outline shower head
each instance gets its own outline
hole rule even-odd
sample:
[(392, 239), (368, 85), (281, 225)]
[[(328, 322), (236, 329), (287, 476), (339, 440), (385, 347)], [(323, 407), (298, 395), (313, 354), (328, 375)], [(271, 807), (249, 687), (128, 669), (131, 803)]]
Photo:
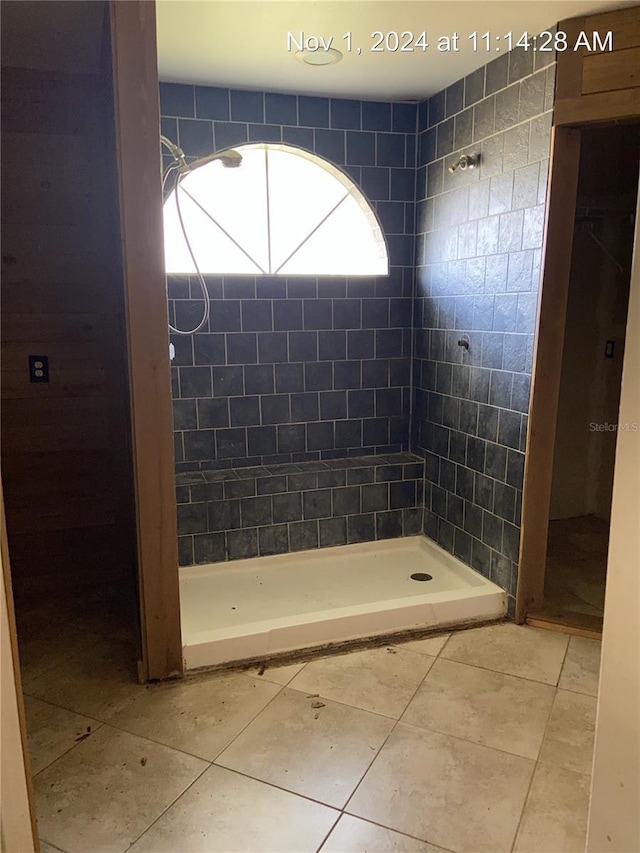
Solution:
[(178, 171), (182, 174), (192, 171), (199, 167), (215, 160), (219, 160), (225, 168), (235, 168), (241, 165), (242, 161), (242, 155), (233, 148), (229, 148), (209, 154), (190, 163), (187, 162), (183, 150), (165, 136), (160, 136), (161, 142), (167, 147), (174, 159), (178, 167)]

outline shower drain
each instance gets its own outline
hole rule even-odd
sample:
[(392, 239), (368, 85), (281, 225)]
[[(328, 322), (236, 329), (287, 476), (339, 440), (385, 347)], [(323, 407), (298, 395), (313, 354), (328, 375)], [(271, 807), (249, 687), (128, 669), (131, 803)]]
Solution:
[(411, 579), (418, 581), (428, 581), (432, 580), (432, 576), (430, 574), (422, 572), (417, 572), (410, 575)]

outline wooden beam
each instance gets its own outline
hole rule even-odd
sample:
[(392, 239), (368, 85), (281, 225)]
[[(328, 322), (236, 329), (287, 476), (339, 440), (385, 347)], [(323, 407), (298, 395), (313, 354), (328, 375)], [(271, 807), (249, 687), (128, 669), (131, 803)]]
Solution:
[(588, 124), (629, 119), (636, 119), (640, 113), (640, 87), (631, 89), (624, 89), (611, 92), (593, 93), (570, 99), (557, 100), (554, 106), (554, 122), (555, 126)]
[(572, 128), (557, 127), (553, 129), (545, 240), (543, 250), (543, 273), (539, 306), (539, 323), (536, 337), (533, 379), (525, 460), (518, 587), (516, 598), (516, 621), (522, 623), (528, 611), (542, 609), (556, 424), (562, 365), (567, 300), (568, 296), (580, 154), (580, 130)]
[(0, 813), (2, 829), (2, 850), (36, 853), (40, 850), (38, 839), (26, 725), (9, 559), (8, 543), (1, 480), (0, 482), (0, 561), (2, 572), (1, 633), (1, 647), (2, 662), (0, 667), (1, 677), (1, 742), (2, 766), (0, 786), (2, 793)]
[(115, 109), (117, 166), (119, 174), (122, 251), (124, 269), (130, 380), (138, 543), (138, 562), (143, 648), (143, 678), (162, 679), (183, 673), (180, 622), (176, 517), (167, 300), (164, 268), (159, 130), (160, 124), (156, 45), (155, 4), (144, 0), (110, 3)]

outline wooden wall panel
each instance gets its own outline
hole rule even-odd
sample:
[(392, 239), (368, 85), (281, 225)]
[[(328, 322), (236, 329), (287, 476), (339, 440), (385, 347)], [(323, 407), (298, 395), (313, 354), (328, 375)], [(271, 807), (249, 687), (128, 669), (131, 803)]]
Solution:
[[(567, 33), (570, 49), (557, 53), (556, 96), (554, 108), (554, 124), (562, 125), (636, 118), (640, 112), (640, 5), (595, 16), (570, 19), (559, 23), (558, 29)], [(612, 32), (613, 51), (591, 52), (583, 45), (576, 51), (571, 48), (579, 34), (584, 33), (592, 42), (595, 31), (603, 41)]]
[[(3, 68), (2, 127), (2, 464), (15, 594), (34, 587), (34, 580), (57, 587), (127, 576), (133, 590), (135, 571), (135, 530), (122, 262), (119, 241), (118, 184), (115, 156), (113, 95), (107, 5), (99, 2), (96, 14), (102, 14), (101, 41), (94, 45), (94, 54), (102, 59), (92, 74), (21, 68)], [(28, 355), (49, 355), (50, 383), (42, 384), (29, 382)]]

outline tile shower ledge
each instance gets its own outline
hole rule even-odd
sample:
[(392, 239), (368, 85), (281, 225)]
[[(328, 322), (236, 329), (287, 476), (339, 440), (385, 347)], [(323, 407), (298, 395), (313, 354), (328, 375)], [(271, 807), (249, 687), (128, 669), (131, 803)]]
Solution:
[[(348, 471), (354, 469), (373, 469), (385, 466), (416, 465), (423, 467), (425, 459), (408, 452), (356, 457), (348, 457), (326, 460), (316, 460), (305, 462), (235, 468), (183, 471), (176, 474), (176, 486), (196, 485), (202, 483), (221, 483), (238, 480), (244, 480), (307, 473), (311, 474), (332, 471)], [(398, 479), (413, 479), (421, 475), (412, 470), (406, 472)], [(373, 482), (381, 482), (375, 476)]]

